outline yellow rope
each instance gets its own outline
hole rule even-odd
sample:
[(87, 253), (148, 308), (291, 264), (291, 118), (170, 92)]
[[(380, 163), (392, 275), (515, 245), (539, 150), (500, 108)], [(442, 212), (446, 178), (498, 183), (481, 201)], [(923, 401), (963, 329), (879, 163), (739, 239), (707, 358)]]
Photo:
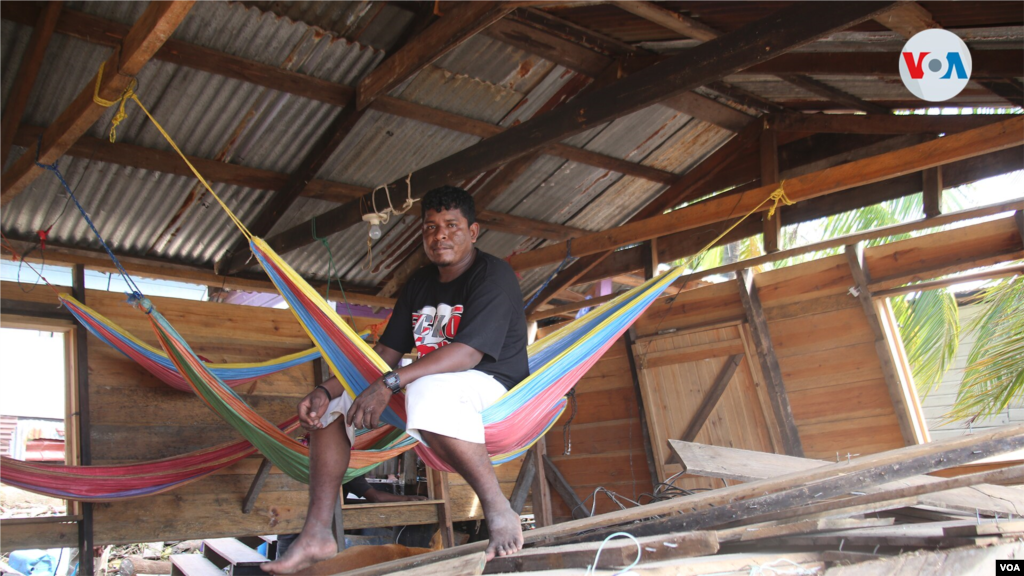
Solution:
[(759, 211), (763, 206), (769, 202), (774, 202), (769, 209), (768, 218), (772, 218), (780, 202), (786, 205), (791, 205), (795, 204), (786, 195), (784, 188), (784, 181), (781, 181), (778, 188), (774, 191), (760, 203), (746, 214), (740, 218), (719, 235), (691, 257), (691, 262), (695, 261), (699, 256), (712, 248), (751, 215)]
[(165, 139), (179, 155), (208, 192), (213, 196), (225, 211), (234, 224), (238, 227), (247, 240), (252, 240), (252, 235), (241, 221), (230, 209), (226, 204), (214, 191), (210, 185), (183, 153), (168, 133), (157, 121), (143, 104), (134, 92), (136, 82), (134, 78), (128, 87), (124, 91), (118, 101), (110, 101), (103, 99), (99, 96), (99, 88), (105, 63), (100, 65), (94, 96), (94, 102), (105, 107), (109, 107), (120, 102), (119, 110), (112, 120), (110, 140), (113, 144), (115, 140), (115, 129), (127, 116), (125, 109), (126, 102), (130, 99), (134, 101), (145, 114)]

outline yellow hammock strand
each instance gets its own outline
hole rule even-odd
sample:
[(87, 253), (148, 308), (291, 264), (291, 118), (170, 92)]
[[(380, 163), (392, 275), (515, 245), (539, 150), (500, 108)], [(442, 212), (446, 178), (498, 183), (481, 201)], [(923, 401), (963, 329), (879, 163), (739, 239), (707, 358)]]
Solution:
[(179, 155), (205, 188), (217, 201), (246, 238), (251, 241), (252, 235), (238, 217), (231, 211), (223, 200), (219, 197), (201, 174), (186, 157), (171, 137), (142, 103), (134, 91), (136, 84), (134, 77), (122, 94), (118, 101), (109, 101), (98, 96), (105, 63), (100, 65), (94, 92), (94, 102), (104, 107), (110, 107), (120, 102), (119, 110), (112, 120), (112, 125), (110, 135), (110, 141), (114, 143), (116, 135), (116, 127), (126, 118), (125, 105), (129, 99), (133, 100), (145, 114), (165, 139)]

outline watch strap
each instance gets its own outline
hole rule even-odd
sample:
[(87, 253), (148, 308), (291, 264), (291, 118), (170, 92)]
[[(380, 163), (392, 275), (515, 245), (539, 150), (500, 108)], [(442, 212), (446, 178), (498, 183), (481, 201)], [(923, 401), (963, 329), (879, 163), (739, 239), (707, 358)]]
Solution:
[(324, 391), (330, 401), (333, 401), (334, 398), (330, 392), (325, 386), (321, 385), (316, 385), (314, 389), (320, 389)]

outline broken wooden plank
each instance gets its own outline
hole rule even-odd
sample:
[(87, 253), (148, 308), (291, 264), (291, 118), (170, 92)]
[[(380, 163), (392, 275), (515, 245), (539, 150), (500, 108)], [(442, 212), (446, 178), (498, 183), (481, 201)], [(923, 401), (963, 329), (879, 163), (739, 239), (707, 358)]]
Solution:
[[(825, 461), (730, 448), (720, 447), (670, 440), (670, 446), (681, 462), (686, 473), (701, 476), (732, 479), (746, 482), (764, 480), (789, 474), (795, 471), (808, 471), (831, 464)], [(952, 490), (947, 494), (932, 494), (921, 501), (938, 507), (971, 511), (978, 509), (990, 514), (1009, 514), (1024, 510), (1024, 494), (1019, 490), (975, 482), (980, 485), (962, 484), (973, 488)], [(860, 490), (867, 493), (933, 484), (944, 481), (940, 478), (925, 476), (916, 476), (902, 480), (900, 484), (888, 484)], [(989, 496), (985, 491), (991, 488), (995, 495)], [(1007, 473), (1011, 478), (1015, 475), (1013, 471)]]
[(638, 539), (640, 550), (632, 539), (613, 539), (603, 543), (589, 543), (526, 549), (512, 556), (495, 558), (486, 567), (486, 574), (565, 569), (584, 569), (593, 564), (598, 550), (601, 549), (598, 568), (609, 569), (628, 566), (640, 555), (645, 563), (677, 558), (705, 556), (715, 554), (720, 547), (715, 532), (699, 531), (677, 534), (667, 534)]
[(789, 535), (883, 526), (891, 526), (894, 522), (894, 518), (825, 518), (821, 519), (800, 520), (786, 523), (769, 522), (736, 527), (717, 531), (719, 542), (746, 541), (759, 540)]

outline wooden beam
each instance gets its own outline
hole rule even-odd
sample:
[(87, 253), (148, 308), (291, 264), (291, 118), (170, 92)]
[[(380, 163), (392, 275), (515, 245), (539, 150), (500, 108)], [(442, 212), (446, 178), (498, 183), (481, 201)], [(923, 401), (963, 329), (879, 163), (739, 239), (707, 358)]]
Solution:
[(940, 27), (933, 19), (929, 12), (916, 2), (909, 1), (899, 3), (896, 7), (874, 18), (876, 22), (898, 33), (908, 39), (923, 30)]
[[(819, 218), (910, 195), (921, 191), (920, 173), (911, 173), (894, 179), (856, 187), (839, 194), (809, 200), (793, 206), (780, 206), (784, 219), (791, 224), (801, 223)], [(953, 187), (1018, 169), (1024, 149), (1017, 147), (949, 164), (943, 166), (944, 186)], [(732, 222), (724, 222), (699, 229), (697, 233), (683, 232), (661, 237), (659, 244), (661, 260), (676, 260), (693, 254), (708, 242), (726, 229)], [(580, 278), (579, 282), (589, 282), (641, 270), (642, 264), (639, 247), (615, 251), (610, 257)], [(762, 231), (759, 222), (744, 222), (722, 240), (722, 244), (754, 236)]]
[[(636, 402), (643, 441), (645, 456), (653, 490), (659, 481), (659, 477), (653, 447), (651, 441), (649, 425), (641, 387), (639, 367), (634, 350), (634, 345), (636, 341), (636, 330), (631, 326), (625, 333), (623, 338), (626, 349), (626, 355), (630, 371)], [(609, 299), (616, 295), (608, 295)]]
[(511, 495), (509, 499), (511, 508), (517, 514), (521, 514), (524, 508), (536, 471), (536, 460), (532, 454), (533, 448), (530, 448), (524, 458)]
[(639, 1), (615, 1), (614, 5), (645, 20), (652, 22), (672, 31), (687, 37), (703, 41), (711, 41), (720, 35), (718, 31), (698, 21), (661, 6), (655, 2)]
[[(827, 170), (786, 179), (785, 189), (788, 197), (795, 202), (826, 195), (833, 192), (890, 178), (963, 159), (1024, 144), (1024, 116), (1012, 119), (899, 150), (847, 163)], [(582, 256), (612, 249), (617, 247), (738, 217), (760, 205), (777, 186), (771, 185), (756, 188), (737, 195), (715, 199), (605, 231), (573, 239), (573, 255)], [(565, 250), (560, 244), (512, 256), (509, 261), (517, 272), (557, 262), (564, 258)], [(768, 210), (766, 204), (758, 210)]]
[[(128, 271), (135, 276), (166, 280), (181, 281), (212, 286), (227, 289), (266, 293), (278, 293), (277, 289), (269, 280), (244, 277), (232, 277), (218, 276), (210, 269), (177, 263), (151, 257), (139, 257), (117, 254), (118, 258)], [(117, 269), (105, 252), (98, 250), (71, 248), (53, 244), (48, 242), (46, 254), (47, 263), (82, 264), (94, 270), (116, 273)], [(390, 308), (394, 307), (394, 299), (353, 291), (354, 286), (346, 286), (346, 293), (350, 303), (363, 305)], [(24, 253), (34, 244), (21, 239), (12, 238), (11, 243), (19, 252)], [(321, 294), (325, 293), (328, 284), (320, 281), (310, 281), (311, 286)], [(29, 262), (39, 262), (36, 258), (30, 257)], [(10, 255), (4, 254), (4, 259), (9, 259)]]
[(738, 367), (744, 355), (736, 354), (727, 358), (715, 380), (706, 395), (683, 435), (682, 440), (686, 442), (693, 442), (719, 402)]
[(591, 515), (581, 500), (557, 467), (546, 454), (542, 458), (545, 470), (545, 476), (548, 482), (555, 490), (570, 509), (572, 518), (576, 518), (577, 510), (581, 510), (583, 518)]
[(503, 19), (489, 27), (483, 34), (556, 63), (592, 78), (599, 76), (612, 62), (611, 58), (572, 41), (515, 20)]
[[(72, 428), (76, 430), (79, 453), (77, 460), (77, 465), (88, 466), (92, 464), (91, 443), (91, 417), (89, 383), (88, 331), (84, 325), (77, 321), (73, 335), (74, 350), (76, 412), (77, 422), (72, 423)], [(81, 518), (78, 524), (78, 537), (80, 558), (91, 559), (95, 541), (93, 507), (92, 503), (84, 502), (77, 505)], [(81, 264), (75, 264), (72, 270), (72, 295), (80, 302), (86, 305), (85, 267)], [(86, 562), (81, 574), (92, 576), (94, 568), (91, 562)]]
[(882, 371), (905, 444), (912, 445), (921, 442), (911, 414), (911, 409), (905, 394), (905, 385), (896, 367), (896, 361), (893, 355), (892, 343), (886, 338), (876, 306), (870, 291), (870, 276), (864, 261), (863, 243), (858, 242), (846, 245), (845, 251), (853, 279), (856, 296), (860, 302), (874, 338), (874, 343)]
[[(766, 186), (778, 184), (780, 180), (779, 174), (778, 145), (777, 132), (768, 128), (761, 133), (760, 144), (760, 154), (761, 184)], [(763, 214), (763, 249), (766, 254), (779, 251), (781, 247), (781, 234), (782, 218), (780, 210), (771, 217), (767, 214)]]
[(658, 239), (654, 238), (645, 242), (642, 247), (643, 260), (644, 266), (643, 274), (645, 281), (656, 277), (659, 265), (658, 250)]
[[(865, 471), (882, 478), (900, 479), (905, 471), (907, 476), (921, 474), (944, 467), (950, 467), (1015, 450), (1024, 446), (1024, 427), (1014, 426), (983, 433), (958, 437), (857, 458), (848, 463), (831, 464), (816, 470), (791, 473), (784, 476), (762, 481), (746, 483), (622, 510), (526, 532), (523, 537), (528, 547), (552, 542), (586, 531), (624, 524), (657, 516), (675, 514), (685, 511), (723, 508), (731, 502), (741, 505), (752, 503), (750, 497), (791, 489), (797, 486), (810, 487), (810, 497), (815, 496), (814, 483), (820, 480), (857, 474), (853, 479), (855, 486)], [(483, 551), (487, 545), (485, 541), (460, 546), (457, 550), (432, 552), (405, 559), (383, 563), (358, 572), (358, 576), (380, 576), (415, 567), (424, 567), (456, 556)]]
[(16, 131), (22, 120), (27, 103), (39, 72), (41, 70), (46, 51), (55, 29), (62, 7), (62, 1), (52, 0), (40, 12), (25, 52), (21, 60), (10, 95), (6, 99), (0, 130), (0, 167), (6, 166)]
[[(644, 538), (635, 542), (628, 539), (617, 539), (602, 543), (587, 543), (529, 548), (510, 556), (496, 558), (487, 564), (486, 574), (513, 573), (542, 574), (583, 574), (592, 564), (595, 570), (590, 574), (631, 574), (627, 572), (610, 571), (631, 564), (637, 557), (637, 545), (642, 550), (643, 564), (669, 561), (673, 559), (714, 555), (720, 549), (716, 533), (708, 531), (700, 531), (682, 534), (665, 534)], [(594, 565), (596, 557), (600, 564)]]
[(550, 491), (544, 461), (546, 457), (546, 439), (542, 436), (533, 447), (530, 454), (534, 461), (534, 474), (531, 489), (531, 498), (536, 528), (553, 525), (553, 517)]
[[(716, 495), (708, 495), (694, 511), (629, 526), (630, 534), (637, 536), (705, 529), (814, 503), (864, 489), (917, 476), (953, 465), (1015, 450), (1024, 446), (1024, 426), (1010, 426), (999, 429), (996, 435), (976, 435), (969, 442), (971, 450), (950, 448), (948, 441), (935, 442), (861, 457), (813, 469), (714, 491)], [(604, 528), (581, 538), (555, 539), (556, 544), (604, 539), (614, 528)], [(686, 497), (674, 499), (678, 506), (685, 506)], [(720, 498), (733, 496), (719, 506)], [(736, 493), (751, 494), (746, 499)]]
[[(769, 254), (681, 276), (676, 282), (680, 284), (715, 275), (726, 274), (805, 254), (843, 246), (853, 242), (858, 242), (888, 237), (945, 225), (951, 223), (989, 216), (1013, 210), (1021, 205), (1020, 199), (1011, 201), (943, 215), (930, 220), (926, 219), (879, 228)], [(586, 307), (594, 306), (612, 300), (617, 294), (596, 298), (581, 303), (570, 303), (539, 311), (527, 317), (530, 322), (551, 316), (573, 312)]]
[[(868, 18), (887, 7), (890, 3), (868, 3), (861, 2), (838, 5), (803, 5), (786, 8), (764, 19), (661, 62), (603, 88), (574, 99), (573, 105), (547, 112), (414, 172), (412, 196), (417, 198), (436, 186), (469, 178), (510, 160), (694, 88), (755, 63), (763, 61)], [(371, 194), (321, 215), (320, 220), (331, 223), (322, 233), (330, 235), (360, 222), (360, 202), (374, 203)], [(268, 239), (268, 243), (281, 255), (311, 243), (307, 221)], [(774, 49), (765, 52), (766, 44)]]
[(451, 548), (455, 546), (454, 534), (452, 525), (453, 519), (450, 504), (450, 497), (448, 473), (444, 471), (428, 468), (428, 482), (429, 498), (441, 501), (437, 506), (439, 527), (441, 534), (441, 540), (443, 548)]
[(73, 321), (75, 317), (62, 306), (37, 302), (17, 300), (8, 296), (0, 300), (0, 316), (6, 316), (5, 322), (14, 317), (21, 318), (41, 318), (54, 320)]
[[(196, 69), (341, 107), (349, 106), (355, 98), (355, 90), (347, 86), (330, 82), (310, 76), (172, 39), (154, 55), (155, 59)], [(503, 127), (380, 94), (371, 105), (373, 109), (401, 117), (420, 121), (485, 138), (501, 132)], [(57, 26), (57, 32), (102, 45), (113, 46), (128, 33), (128, 26), (72, 10), (64, 10)], [(597, 167), (615, 169), (623, 173), (660, 182), (670, 178), (670, 173), (612, 157), (586, 151), (579, 152), (573, 147), (559, 143), (544, 149), (547, 153), (559, 156), (563, 153), (582, 163), (595, 162)], [(18, 3), (10, 9), (5, 8), (4, 15), (20, 23), (31, 25), (36, 16), (29, 3)], [(311, 188), (326, 181), (313, 181)]]
[[(83, 136), (64, 153), (70, 156), (193, 178), (193, 173), (174, 151), (159, 150), (122, 142), (112, 143), (105, 139)], [(279, 190), (288, 185), (289, 175), (282, 173), (228, 163), (192, 156), (186, 156), (208, 181), (265, 190)], [(312, 180), (301, 192), (301, 196), (340, 203), (365, 194), (369, 189), (365, 187), (323, 180)], [(15, 136), (15, 144), (24, 147), (34, 146), (37, 139), (45, 130), (41, 127), (22, 125)]]
[(710, 155), (679, 178), (656, 198), (633, 217), (630, 222), (640, 221), (660, 214), (680, 204), (693, 196), (700, 188), (727, 167), (733, 165), (739, 157), (758, 141), (764, 128), (764, 122), (760, 120), (753, 120), (745, 128)]
[(780, 75), (781, 79), (801, 89), (824, 98), (832, 102), (854, 109), (876, 114), (887, 114), (891, 111), (883, 106), (871, 103), (849, 93), (834, 87), (824, 82), (806, 75), (794, 74), (790, 75)]
[(754, 342), (764, 382), (780, 432), (783, 448), (788, 455), (803, 457), (803, 449), (783, 380), (781, 371), (771, 338), (767, 321), (759, 297), (752, 272), (748, 269), (743, 269), (736, 274), (740, 297)]
[[(721, 447), (670, 440), (671, 447), (687, 474), (713, 478), (725, 478), (743, 482), (760, 481), (799, 471), (809, 471), (830, 464), (826, 461), (773, 454), (726, 447)], [(950, 488), (936, 489), (946, 484), (938, 477), (921, 475), (908, 478), (901, 482), (870, 487), (859, 491), (867, 493), (868, 499), (847, 499), (846, 503), (837, 503), (840, 508), (884, 501), (873, 497), (887, 493), (896, 498), (934, 494), (923, 500), (922, 504), (938, 507), (964, 510), (965, 506), (976, 506), (987, 515), (1013, 513), (1015, 504), (1012, 500), (1000, 499), (999, 494), (1013, 494), (1013, 490), (1002, 492), (1006, 488), (990, 486), (998, 492), (994, 495), (987, 494), (988, 486), (982, 486), (980, 481), (960, 486), (978, 486), (975, 491), (960, 489), (941, 494)], [(912, 486), (930, 486), (923, 490), (901, 491), (908, 484)], [(1024, 472), (1024, 466), (1018, 466), (1014, 476)], [(772, 520), (779, 518), (773, 514)]]
[(509, 2), (468, 2), (458, 4), (447, 11), (444, 16), (403, 46), (361, 80), (358, 86), (356, 107), (362, 111), (379, 95), (387, 93), (426, 66), (450, 51), (482, 30), (502, 18), (514, 8)]
[(1024, 243), (1024, 209), (1017, 209), (1014, 215), (1014, 219), (1020, 236)]
[[(285, 213), (304, 192), (307, 186), (347, 137), (365, 112), (349, 107), (342, 110), (319, 137), (302, 161), (296, 171), (290, 174), (284, 186), (276, 192), (268, 203), (260, 210), (259, 214), (247, 227), (254, 236), (263, 237), (278, 223)], [(243, 270), (244, 264), (227, 269), (226, 265), (235, 256), (240, 256), (242, 260), (248, 260), (250, 256), (248, 239), (241, 239), (216, 262), (215, 271), (220, 274), (233, 274)]]
[(942, 203), (943, 184), (942, 179), (942, 167), (938, 166), (922, 171), (923, 197), (923, 206), (924, 216), (927, 218), (938, 216), (942, 213), (941, 207)]
[(247, 514), (251, 513), (255, 506), (256, 501), (274, 464), (264, 457), (243, 500), (242, 507), (242, 513)]
[[(369, 192), (369, 188), (323, 180), (312, 180), (300, 189), (301, 181), (292, 175), (189, 156), (190, 160), (209, 182), (219, 182), (261, 189), (299, 190), (299, 195), (338, 203), (358, 197)], [(84, 136), (68, 150), (67, 155), (178, 175), (192, 177), (192, 173), (176, 153), (122, 143), (111, 143), (107, 140)], [(477, 215), (482, 227), (520, 235), (533, 231), (539, 239), (564, 240), (584, 234), (586, 230), (484, 210)], [(17, 132), (15, 143), (21, 145), (31, 145), (44, 129), (38, 127), (22, 126)], [(279, 207), (274, 213), (280, 212)]]
[(964, 274), (928, 282), (923, 282), (900, 287), (876, 291), (871, 294), (876, 298), (891, 297), (897, 295), (927, 291), (962, 283), (983, 280), (987, 280), (1012, 276), (1018, 276), (1024, 274), (1024, 265), (1017, 265), (985, 270), (969, 274)]
[[(95, 79), (89, 81), (74, 100), (46, 130), (38, 148), (38, 163), (52, 164), (103, 115), (107, 109), (94, 101), (94, 92), (107, 101), (117, 100), (132, 81), (185, 17), (195, 0), (177, 0), (166, 2), (151, 2), (114, 53), (105, 61), (102, 76), (98, 72)], [(5, 205), (29, 186), (45, 170), (36, 165), (37, 154), (23, 154), (0, 178), (0, 205)]]
[(788, 109), (771, 101), (749, 91), (722, 81), (718, 81), (707, 84), (706, 87), (720, 94), (730, 100), (747, 107), (759, 110), (765, 113), (783, 113), (788, 112)]
[(556, 275), (533, 301), (529, 304), (523, 312), (530, 318), (559, 293), (564, 289), (576, 283), (580, 277), (604, 260), (610, 253), (588, 255), (576, 260)]
[(789, 113), (773, 115), (768, 121), (769, 127), (780, 132), (797, 132), (863, 134), (901, 134), (924, 133), (929, 134), (956, 133), (984, 126), (1006, 118), (1001, 115), (958, 115), (954, 116), (932, 115), (852, 114), (816, 114)]
[(751, 121), (752, 117), (740, 111), (725, 105), (705, 96), (692, 92), (688, 92), (679, 96), (665, 100), (664, 105), (688, 115), (734, 132), (739, 132)]

